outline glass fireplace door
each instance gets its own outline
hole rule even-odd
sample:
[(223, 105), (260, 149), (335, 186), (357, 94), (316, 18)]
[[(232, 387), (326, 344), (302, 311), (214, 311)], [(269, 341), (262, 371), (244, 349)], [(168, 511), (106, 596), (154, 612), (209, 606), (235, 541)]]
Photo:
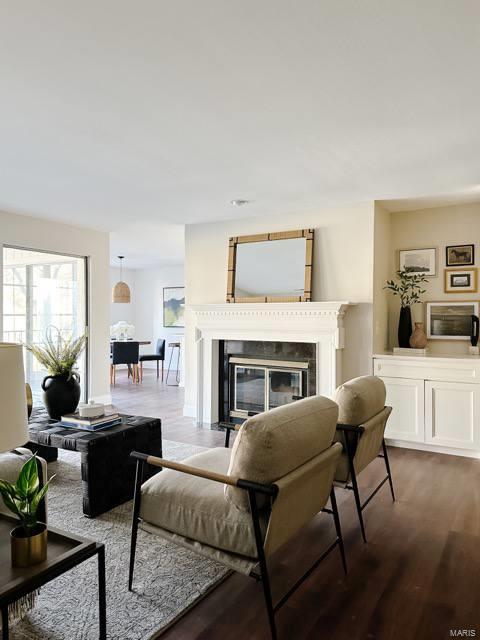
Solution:
[(265, 411), (266, 385), (266, 368), (258, 367), (235, 366), (235, 376), (234, 387), (235, 391), (234, 402), (235, 411), (242, 411), (250, 413), (259, 413)]
[(268, 374), (268, 385), (267, 389), (268, 397), (268, 408), (271, 409), (293, 402), (303, 397), (302, 386), (302, 371), (294, 370), (269, 369)]

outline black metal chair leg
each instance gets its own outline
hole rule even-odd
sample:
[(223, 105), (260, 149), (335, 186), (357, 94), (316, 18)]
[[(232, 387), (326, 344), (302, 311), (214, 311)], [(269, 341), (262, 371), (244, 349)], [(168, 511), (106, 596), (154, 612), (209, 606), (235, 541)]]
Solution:
[(143, 475), (143, 462), (137, 460), (135, 484), (134, 503), (133, 508), (132, 523), (131, 536), (130, 559), (129, 567), (128, 590), (132, 592), (132, 587), (134, 570), (136, 546), (138, 529), (141, 494), (141, 487)]
[(355, 470), (352, 463), (351, 472), (352, 486), (358, 515), (359, 519), (362, 536), (364, 542), (367, 542), (364, 525), (362, 512), (362, 508), (356, 476)]
[(391, 474), (387, 448), (385, 441), (383, 438), (382, 442), (382, 446), (384, 457), (385, 464), (389, 481), (392, 498), (393, 501), (395, 501), (395, 495), (393, 486), (393, 482)]
[(330, 497), (333, 515), (336, 531), (342, 562), (345, 575), (347, 575), (347, 567), (346, 558), (341, 527), (338, 510), (336, 498), (334, 487), (332, 486)]
[(277, 635), (274, 612), (269, 578), (267, 565), (263, 547), (263, 542), (260, 528), (258, 511), (255, 493), (253, 490), (249, 490), (249, 499), (253, 523), (258, 558), (260, 567), (261, 579), (264, 595), (271, 635), (272, 640), (277, 640)]

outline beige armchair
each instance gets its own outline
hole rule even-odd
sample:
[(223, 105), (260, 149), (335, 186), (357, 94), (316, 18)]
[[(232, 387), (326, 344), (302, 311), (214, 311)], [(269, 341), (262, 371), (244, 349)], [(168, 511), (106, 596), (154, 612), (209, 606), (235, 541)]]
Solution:
[[(195, 455), (179, 464), (136, 452), (131, 455), (137, 459), (137, 476), (134, 501), (129, 580), (130, 591), (132, 587), (138, 524), (146, 530), (215, 560), (234, 570), (262, 581), (272, 638), (276, 638), (275, 613), (325, 556), (338, 545), (345, 572), (346, 563), (333, 485), (334, 472), (343, 448), (340, 443), (333, 443), (338, 414), (338, 405), (326, 398), (315, 396), (252, 417), (242, 425), (232, 449), (217, 448)], [(295, 583), (275, 606), (272, 601), (267, 563), (271, 556), (304, 527), (307, 522), (323, 509), (333, 515), (337, 536), (307, 573)], [(142, 468), (144, 464), (152, 464), (165, 469), (142, 484)], [(324, 509), (330, 496), (332, 509)]]
[[(335, 482), (341, 484), (346, 488), (353, 491), (363, 539), (366, 543), (365, 527), (362, 514), (363, 510), (388, 479), (393, 501), (395, 497), (387, 449), (384, 438), (384, 434), (387, 421), (392, 409), (385, 405), (386, 392), (384, 383), (380, 378), (373, 376), (365, 376), (350, 380), (338, 388), (335, 395), (335, 400), (339, 407), (339, 422), (337, 429), (336, 440), (343, 444), (344, 449), (335, 472)], [(360, 499), (357, 477), (376, 457), (382, 457), (385, 463), (387, 475), (363, 503)]]

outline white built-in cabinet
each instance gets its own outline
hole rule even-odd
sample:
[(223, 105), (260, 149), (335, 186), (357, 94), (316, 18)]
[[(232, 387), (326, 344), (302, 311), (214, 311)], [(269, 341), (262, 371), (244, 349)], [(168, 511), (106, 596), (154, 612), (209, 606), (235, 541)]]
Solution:
[(387, 439), (391, 444), (461, 455), (480, 457), (480, 358), (473, 356), (458, 357), (422, 356), (398, 356), (394, 354), (379, 354), (374, 357), (374, 373), (385, 381), (387, 393), (387, 404), (393, 408), (385, 434)]

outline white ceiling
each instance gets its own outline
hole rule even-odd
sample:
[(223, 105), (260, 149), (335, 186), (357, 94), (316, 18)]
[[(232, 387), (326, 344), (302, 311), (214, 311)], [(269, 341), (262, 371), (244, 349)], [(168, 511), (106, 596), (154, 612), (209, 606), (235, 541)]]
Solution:
[[(160, 260), (157, 238), (164, 235), (160, 223), (179, 224), (302, 210), (327, 205), (375, 198), (385, 200), (464, 193), (480, 184), (480, 84), (477, 77), (480, 54), (480, 2), (476, 0), (362, 0), (242, 0), (236, 3), (224, 0), (85, 0), (70, 3), (63, 0), (4, 0), (0, 4), (0, 208), (115, 231), (115, 246), (128, 257), (131, 241), (146, 260)], [(233, 197), (254, 200), (248, 207), (234, 208), (228, 204)]]

